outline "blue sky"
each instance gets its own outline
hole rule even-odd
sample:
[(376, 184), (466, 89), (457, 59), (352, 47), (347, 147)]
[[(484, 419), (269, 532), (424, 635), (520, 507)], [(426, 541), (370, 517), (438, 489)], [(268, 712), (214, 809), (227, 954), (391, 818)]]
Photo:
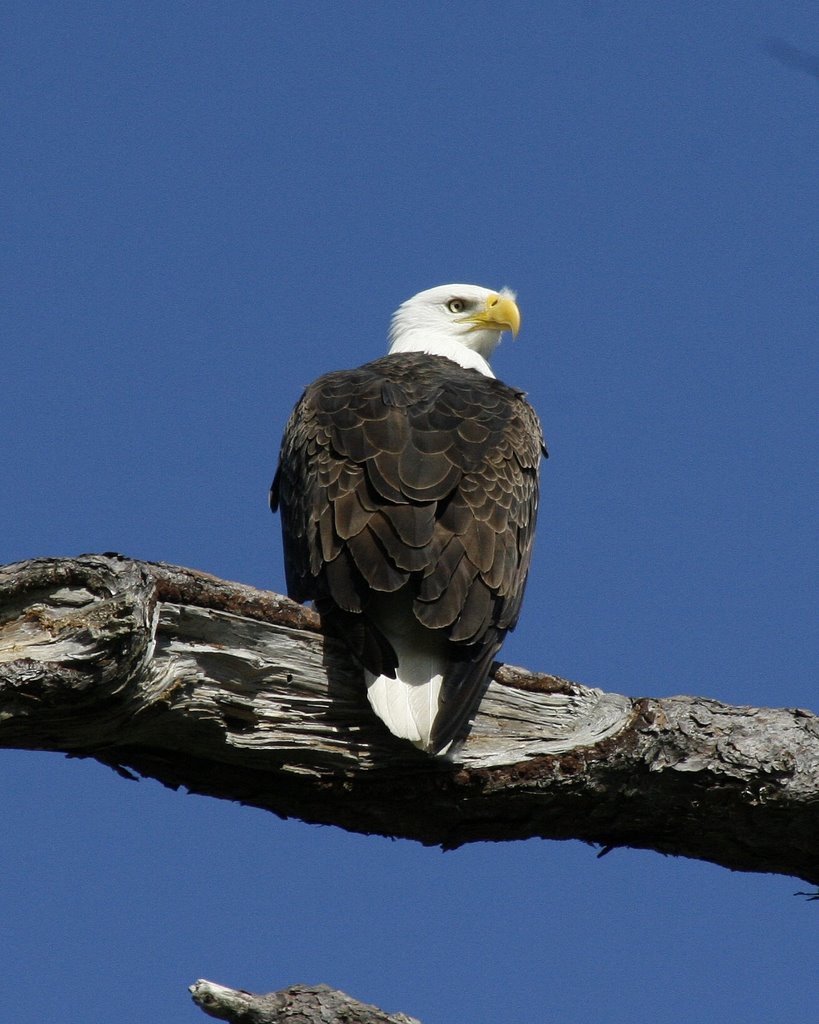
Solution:
[[(1, 11), (0, 328), (4, 386), (0, 561), (108, 550), (196, 567), (261, 587), (284, 589), (278, 526), (265, 507), (282, 427), (303, 386), (320, 373), (381, 355), (390, 312), (416, 290), (455, 280), (517, 289), (524, 322), (520, 337), (495, 354), (497, 375), (528, 390), (550, 444), (535, 560), (522, 621), (503, 651), (506, 660), (631, 695), (697, 693), (734, 703), (816, 707), (816, 325), (819, 320), (819, 16), (815, 3), (434, 3), (10, 2)], [(198, 976), (259, 991), (320, 980), (432, 1024), (544, 1021), (811, 1023), (817, 1019), (817, 906), (792, 897), (800, 882), (622, 850), (601, 859), (581, 843), (482, 844), (451, 853), (278, 820), (259, 811), (128, 782), (91, 762), (11, 751), (1, 753), (0, 946), (7, 1020), (173, 1024), (204, 1019), (184, 990)]]

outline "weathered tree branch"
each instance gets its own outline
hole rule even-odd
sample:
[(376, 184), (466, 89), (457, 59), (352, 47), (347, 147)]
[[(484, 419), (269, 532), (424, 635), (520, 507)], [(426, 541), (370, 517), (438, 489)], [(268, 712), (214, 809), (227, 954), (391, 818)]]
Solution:
[(151, 776), (168, 785), (266, 808), (280, 815), (452, 847), (471, 841), (525, 838), (576, 838), (608, 847), (629, 846), (708, 860), (734, 869), (785, 873), (819, 884), (819, 719), (804, 710), (733, 707), (700, 697), (628, 698), (508, 666), (498, 667), (466, 742), (449, 758), (433, 758), (392, 737), (369, 710), (359, 674), (335, 643), (324, 638), (314, 613), (280, 596), (170, 565), (136, 562), (112, 554), (71, 559), (41, 559), (0, 568), (0, 746), (88, 755), (120, 771)]
[(296, 985), (274, 992), (260, 995), (229, 988), (201, 979), (189, 987), (195, 1003), (210, 1016), (236, 1024), (335, 1024), (421, 1024), (415, 1019), (401, 1013), (388, 1014), (374, 1006), (360, 1002), (342, 992), (323, 985), (312, 986)]

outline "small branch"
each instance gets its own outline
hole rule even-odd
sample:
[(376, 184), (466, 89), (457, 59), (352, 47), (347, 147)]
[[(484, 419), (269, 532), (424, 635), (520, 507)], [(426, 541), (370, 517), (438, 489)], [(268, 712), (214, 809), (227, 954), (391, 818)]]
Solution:
[(312, 986), (298, 985), (263, 995), (232, 989), (204, 980), (200, 980), (189, 987), (194, 1002), (210, 1016), (236, 1024), (329, 1024), (421, 1024), (417, 1020), (400, 1013), (391, 1015), (371, 1005), (360, 1002), (342, 992), (323, 985)]
[(70, 559), (42, 559), (0, 568), (0, 746), (50, 750), (91, 757), (124, 773), (135, 772), (177, 787), (359, 832), (401, 836), (449, 848), (471, 841), (527, 838), (580, 839), (606, 847), (633, 846), (712, 861), (734, 869), (779, 872), (819, 884), (819, 719), (804, 710), (734, 707), (701, 697), (629, 698), (578, 685), (554, 676), (499, 665), (465, 743), (450, 758), (433, 758), (392, 737), (369, 710), (359, 673), (338, 645), (322, 636), (317, 616), (286, 598), (182, 568), (106, 555)]

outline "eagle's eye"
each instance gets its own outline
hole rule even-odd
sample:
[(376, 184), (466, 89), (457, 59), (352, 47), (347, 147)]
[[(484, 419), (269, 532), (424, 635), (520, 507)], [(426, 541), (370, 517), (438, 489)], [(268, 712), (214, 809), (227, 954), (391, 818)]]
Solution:
[(464, 300), (459, 298), (452, 298), (447, 304), (447, 308), (450, 312), (455, 314), (463, 312), (466, 307), (466, 304)]

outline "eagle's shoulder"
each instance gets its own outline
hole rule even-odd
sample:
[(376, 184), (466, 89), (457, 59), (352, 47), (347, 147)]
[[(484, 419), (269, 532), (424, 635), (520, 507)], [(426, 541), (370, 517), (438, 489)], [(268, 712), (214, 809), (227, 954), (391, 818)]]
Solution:
[(356, 368), (325, 373), (306, 388), (285, 433), (290, 442), (303, 445), (315, 440), (320, 446), (332, 441), (337, 450), (359, 462), (372, 451), (370, 445), (391, 447), (401, 435), (404, 444), (410, 435), (421, 453), (442, 452), (454, 443), (462, 445), (465, 457), (499, 448), (533, 469), (546, 451), (540, 420), (522, 390), (470, 368), (465, 368), (445, 357), (418, 352), (388, 354)]

